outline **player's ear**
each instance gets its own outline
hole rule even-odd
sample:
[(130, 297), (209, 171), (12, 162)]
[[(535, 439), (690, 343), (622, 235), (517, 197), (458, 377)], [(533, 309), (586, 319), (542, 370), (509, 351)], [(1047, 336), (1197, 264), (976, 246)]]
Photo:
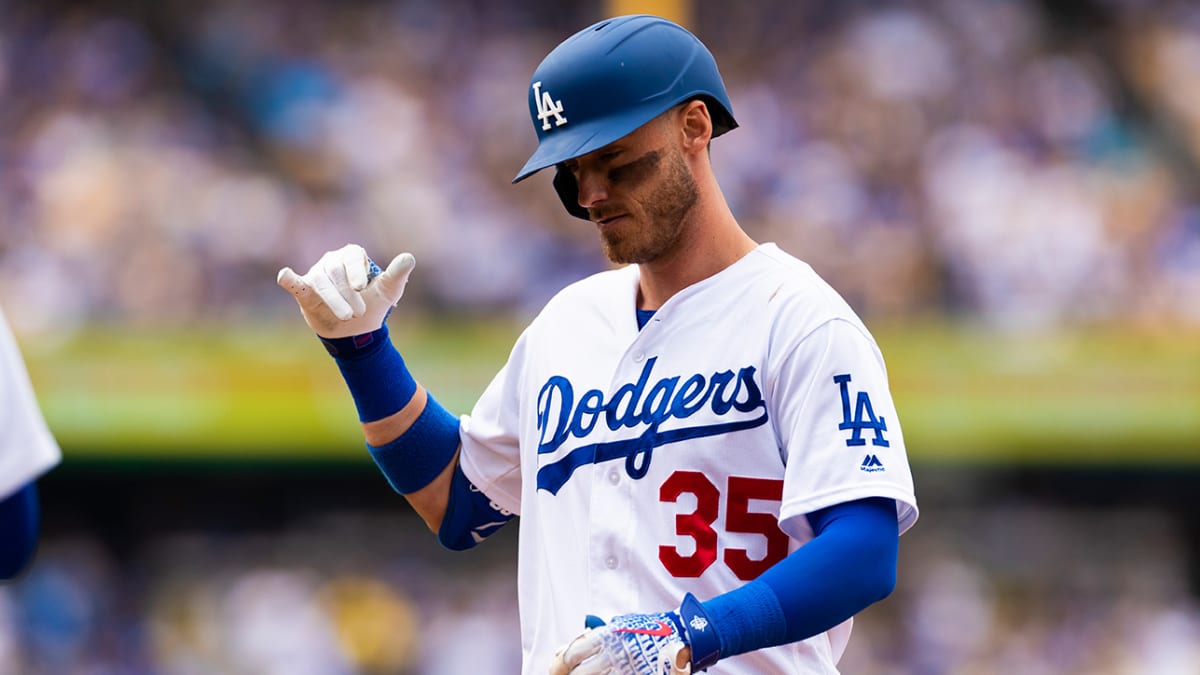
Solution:
[(706, 149), (712, 137), (713, 127), (712, 120), (707, 106), (701, 99), (694, 99), (682, 105), (680, 112), (681, 125), (683, 136), (684, 148), (685, 152), (696, 152)]

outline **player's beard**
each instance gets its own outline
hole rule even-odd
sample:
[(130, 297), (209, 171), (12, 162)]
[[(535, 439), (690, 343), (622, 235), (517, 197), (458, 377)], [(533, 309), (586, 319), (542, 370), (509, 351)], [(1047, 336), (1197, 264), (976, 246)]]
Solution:
[(646, 205), (645, 215), (646, 221), (629, 231), (623, 231), (619, 229), (601, 230), (602, 242), (605, 253), (612, 262), (620, 264), (642, 264), (654, 261), (677, 247), (682, 237), (685, 219), (698, 200), (698, 191), (696, 183), (680, 153), (676, 152), (671, 154), (661, 174), (661, 182), (642, 203)]

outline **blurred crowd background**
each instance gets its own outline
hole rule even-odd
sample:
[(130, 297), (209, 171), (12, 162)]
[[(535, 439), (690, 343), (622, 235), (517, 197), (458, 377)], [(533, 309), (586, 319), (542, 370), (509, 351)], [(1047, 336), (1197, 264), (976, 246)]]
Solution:
[[(566, 283), (606, 267), (593, 229), (563, 212), (545, 174), (513, 187), (510, 180), (536, 144), (525, 103), (531, 70), (558, 41), (606, 14), (606, 3), (505, 0), (0, 2), (0, 305), (23, 341), (103, 326), (130, 331), (274, 321), (298, 324), (293, 301), (273, 284), (280, 265), (305, 269), (325, 250), (358, 241), (378, 259), (413, 250), (420, 263), (405, 306), (437, 315), (523, 316)], [(1006, 331), (1112, 324), (1195, 330), (1200, 323), (1200, 6), (1185, 0), (937, 0), (926, 2), (694, 0), (686, 20), (719, 60), (741, 128), (713, 143), (713, 161), (731, 206), (749, 233), (810, 261), (871, 322), (969, 321)], [(35, 568), (17, 584), (0, 587), (0, 675), (144, 673), (512, 673), (518, 660), (513, 532), (466, 558), (441, 551), (380, 479), (337, 490), (318, 476), (297, 476), (291, 493), (258, 487), (207, 494), (192, 476), (193, 502), (170, 502), (174, 477), (117, 474), (107, 479), (77, 473), (47, 486), (48, 536)], [(963, 476), (918, 466), (918, 496), (933, 500), (903, 546), (900, 585), (893, 599), (865, 613), (843, 664), (847, 673), (1200, 674), (1197, 526), (1178, 514), (1195, 514), (1195, 481), (1131, 500), (1128, 483), (1106, 477), (1088, 494), (1011, 482), (989, 494)], [(117, 514), (71, 499), (84, 486), (126, 507)], [(263, 519), (254, 495), (271, 494), (291, 514)], [(188, 513), (186, 525), (147, 521), (147, 512)]]
[[(291, 308), (267, 282), (282, 263), (305, 268), (328, 248), (357, 240), (380, 257), (415, 250), (423, 268), (411, 302), (484, 311), (530, 310), (569, 280), (604, 267), (592, 229), (566, 215), (548, 189), (548, 177), (514, 187), (508, 183), (535, 145), (524, 98), (532, 68), (560, 39), (604, 14), (602, 2), (375, 1), (0, 2), (0, 220), (0, 300), (26, 332), (98, 321), (128, 326), (256, 316)], [(1064, 321), (1200, 321), (1200, 212), (1196, 187), (1200, 160), (1200, 13), (1190, 1), (1101, 0), (1043, 5), (1032, 0), (909, 2), (695, 2), (689, 23), (718, 57), (742, 128), (713, 145), (713, 159), (730, 203), (747, 230), (811, 261), (867, 315), (913, 316), (950, 312), (1014, 326)]]
[[(443, 550), (379, 477), (270, 469), (232, 482), (174, 473), (85, 477), (60, 471), (42, 492), (51, 510), (47, 536), (33, 568), (16, 584), (0, 587), (0, 673), (7, 675), (211, 675), (508, 675), (520, 672), (514, 525), (465, 554)], [(982, 476), (918, 466), (918, 490), (924, 500), (921, 521), (902, 538), (898, 584), (891, 597), (860, 614), (840, 671), (849, 675), (1195, 675), (1200, 667), (1200, 610), (1196, 598), (1195, 472), (1145, 475), (1127, 470), (1085, 476), (994, 471)]]

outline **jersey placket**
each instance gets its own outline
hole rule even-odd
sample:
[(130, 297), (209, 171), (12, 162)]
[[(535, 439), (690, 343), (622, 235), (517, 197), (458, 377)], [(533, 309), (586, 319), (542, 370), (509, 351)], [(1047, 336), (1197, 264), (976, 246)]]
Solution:
[[(591, 536), (589, 541), (592, 574), (590, 580), (592, 597), (611, 607), (639, 607), (642, 599), (638, 595), (638, 586), (630, 577), (633, 559), (646, 553), (635, 550), (641, 525), (639, 516), (645, 516), (645, 504), (639, 509), (638, 498), (646, 499), (654, 493), (650, 486), (641, 484), (628, 474), (626, 461), (621, 459), (591, 464)], [(619, 388), (639, 379), (649, 359), (653, 358), (654, 338), (651, 321), (635, 338), (617, 364), (606, 393), (606, 400), (612, 400)], [(607, 440), (635, 438), (642, 431), (641, 424), (630, 429), (622, 424), (615, 431), (605, 425), (603, 432)], [(635, 414), (645, 397), (644, 390), (637, 401), (632, 400), (617, 409), (621, 413)]]

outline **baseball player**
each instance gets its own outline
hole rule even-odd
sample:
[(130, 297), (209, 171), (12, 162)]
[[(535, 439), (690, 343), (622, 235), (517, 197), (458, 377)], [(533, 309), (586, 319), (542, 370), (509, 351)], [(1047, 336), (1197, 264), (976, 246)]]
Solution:
[(526, 328), (470, 415), (455, 418), (416, 382), (389, 338), (385, 318), (402, 295), (416, 260), (403, 252), (380, 271), (357, 244), (326, 253), (302, 276), (284, 267), (277, 282), (296, 297), (304, 317), (332, 354), (352, 393), (370, 453), (393, 487), (403, 494), (447, 548), (469, 549), (519, 514), (519, 588), (524, 667), (527, 674), (835, 673), (856, 613), (889, 594), (895, 585), (898, 536), (918, 518), (911, 474), (880, 350), (856, 314), (809, 266), (769, 243), (757, 244), (741, 229), (723, 198), (709, 162), (709, 141), (737, 126), (723, 81), (709, 51), (690, 32), (662, 18), (638, 14), (601, 21), (568, 38), (547, 55), (533, 74), (527, 99), (539, 145), (513, 182), (554, 166), (556, 192), (569, 213), (591, 222), (615, 268), (579, 281), (559, 292)]
[(36, 549), (39, 526), (39, 507), (35, 480), (61, 460), (60, 450), (49, 430), (38, 406), (24, 362), (2, 312), (0, 312), (0, 580), (12, 580), (28, 565)]

